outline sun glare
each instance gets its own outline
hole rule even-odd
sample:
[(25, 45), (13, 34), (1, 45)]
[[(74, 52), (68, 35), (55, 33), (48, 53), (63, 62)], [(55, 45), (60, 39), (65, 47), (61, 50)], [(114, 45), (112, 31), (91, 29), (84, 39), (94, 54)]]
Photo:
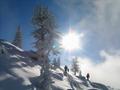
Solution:
[(63, 49), (64, 48), (66, 50), (73, 51), (71, 50), (81, 49), (82, 48), (82, 44), (81, 37), (85, 36), (84, 35), (83, 33), (79, 34), (78, 34), (74, 32), (69, 32), (67, 35), (63, 36), (61, 44)]

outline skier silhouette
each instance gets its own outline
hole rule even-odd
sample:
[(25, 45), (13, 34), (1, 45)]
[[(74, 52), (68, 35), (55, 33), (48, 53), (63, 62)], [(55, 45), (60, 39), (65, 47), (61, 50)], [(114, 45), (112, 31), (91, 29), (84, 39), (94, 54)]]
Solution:
[(86, 76), (87, 80), (89, 80), (90, 76), (90, 74), (88, 72)]
[(67, 66), (65, 64), (64, 71), (64, 75), (67, 76), (67, 72), (69, 72), (69, 70)]

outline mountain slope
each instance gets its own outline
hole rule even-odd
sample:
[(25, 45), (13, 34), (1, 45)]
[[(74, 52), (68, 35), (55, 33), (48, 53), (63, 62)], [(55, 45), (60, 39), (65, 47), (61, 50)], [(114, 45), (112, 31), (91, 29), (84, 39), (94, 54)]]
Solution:
[[(41, 79), (39, 79), (40, 73), (40, 68), (41, 68), (38, 62), (33, 60), (28, 56), (23, 54), (21, 54), (25, 52), (25, 51), (21, 49), (6, 41), (0, 40), (0, 90), (36, 90), (37, 86), (39, 85), (38, 81)], [(52, 82), (52, 86), (53, 90), (115, 90), (102, 84), (88, 81), (83, 77), (77, 77), (70, 73), (69, 72), (68, 76), (64, 76), (63, 71), (64, 73), (64, 70), (60, 68), (59, 68), (55, 70), (51, 69)], [(38, 90), (42, 90), (44, 89), (40, 89)]]

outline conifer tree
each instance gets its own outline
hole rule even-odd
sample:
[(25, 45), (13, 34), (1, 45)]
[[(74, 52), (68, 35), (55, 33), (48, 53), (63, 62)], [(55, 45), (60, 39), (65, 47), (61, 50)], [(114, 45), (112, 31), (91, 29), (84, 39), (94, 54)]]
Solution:
[(41, 76), (44, 80), (41, 82), (41, 86), (43, 86), (43, 89), (41, 90), (50, 90), (51, 83), (50, 74), (50, 69), (49, 71), (50, 65), (50, 57), (49, 59), (50, 53), (52, 53), (56, 47), (54, 47), (55, 43), (59, 40), (57, 40), (59, 36), (58, 33), (55, 29), (56, 27), (53, 15), (52, 14), (48, 9), (49, 8), (39, 6), (35, 8), (34, 13), (32, 18), (32, 22), (34, 26), (35, 30), (33, 32), (33, 37), (35, 38), (35, 42), (34, 42), (36, 50), (37, 50), (37, 53), (39, 57), (39, 60), (43, 61), (42, 62)]
[(57, 67), (58, 64), (56, 58), (54, 58), (53, 63), (54, 68), (55, 70), (58, 66)]
[(12, 43), (13, 44), (16, 46), (19, 46), (17, 47), (22, 48), (22, 33), (20, 29), (20, 26), (18, 26), (16, 32), (14, 39)]
[(60, 57), (58, 57), (57, 64), (58, 67), (60, 67), (61, 61), (60, 62)]
[(74, 59), (73, 57), (72, 65), (72, 69), (71, 69), (74, 73), (74, 75), (77, 75), (75, 74), (79, 72), (79, 67), (78, 58), (76, 56)]

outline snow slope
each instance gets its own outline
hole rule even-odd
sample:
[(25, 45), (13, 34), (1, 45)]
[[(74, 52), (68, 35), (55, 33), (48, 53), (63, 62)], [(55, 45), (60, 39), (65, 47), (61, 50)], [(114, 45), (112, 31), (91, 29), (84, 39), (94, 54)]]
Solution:
[[(37, 64), (40, 64), (36, 61), (35, 61), (28, 57), (22, 56), (22, 53), (25, 51), (15, 46), (8, 42), (2, 40), (2, 41), (0, 40), (0, 52), (1, 52), (1, 49), (5, 48), (4, 49), (4, 53), (0, 53), (0, 83), (0, 90), (37, 90), (37, 88), (36, 84), (39, 79), (40, 73), (39, 71), (41, 67)], [(70, 73), (69, 72), (68, 76), (64, 76), (63, 71), (63, 69), (59, 68), (55, 70), (51, 70), (52, 82), (53, 80), (52, 86), (53, 90), (116, 90), (102, 84), (88, 81), (83, 77), (77, 77)], [(40, 89), (38, 90), (42, 90), (44, 89)], [(17, 53), (20, 52), (22, 52), (21, 53)]]
[(3, 48), (4, 53), (0, 53), (0, 90), (28, 90), (30, 88), (31, 84), (30, 78), (35, 77), (40, 75), (39, 72), (39, 70), (40, 66), (34, 64), (32, 60), (28, 57), (21, 56), (18, 52), (22, 52), (25, 51), (21, 49), (6, 41), (1, 40), (0, 43), (0, 49), (1, 47), (0, 51)]
[(11, 43), (4, 40), (0, 39), (0, 44), (6, 47), (7, 51), (8, 49), (10, 53), (10, 49), (12, 51), (17, 51), (21, 52), (25, 51), (20, 48), (12, 44)]

